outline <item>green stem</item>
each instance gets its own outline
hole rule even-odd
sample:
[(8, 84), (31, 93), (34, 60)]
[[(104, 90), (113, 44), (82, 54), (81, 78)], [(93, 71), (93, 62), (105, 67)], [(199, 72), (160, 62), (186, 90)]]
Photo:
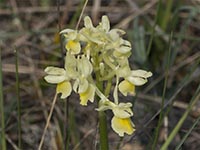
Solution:
[(112, 80), (110, 78), (108, 81), (104, 92), (105, 96), (108, 96), (110, 92), (112, 85)]
[(1, 141), (0, 140), (1, 144), (1, 150), (6, 150), (6, 145), (5, 130), (5, 126), (4, 111), (4, 107), (3, 92), (3, 85), (2, 80), (3, 82), (2, 75), (2, 68), (1, 53), (1, 48), (0, 50), (0, 106), (1, 122), (1, 131), (0, 129), (1, 135), (1, 139), (0, 137)]
[(99, 111), (99, 125), (100, 139), (100, 149), (103, 150), (107, 150), (109, 149), (108, 142), (107, 127), (107, 121), (105, 112), (101, 111)]
[[(99, 120), (99, 126), (100, 142), (100, 149), (103, 150), (109, 150), (108, 139), (107, 125), (107, 121), (105, 112), (101, 111), (100, 110), (98, 114)], [(102, 93), (103, 89), (103, 82), (99, 81), (99, 74), (97, 71), (96, 75), (97, 79), (97, 87)], [(106, 91), (107, 95), (109, 92), (107, 89)]]
[(18, 121), (18, 145), (19, 149), (22, 149), (21, 144), (21, 138), (22, 140), (21, 136), (22, 138), (21, 133), (21, 102), (19, 88), (20, 88), (19, 83), (19, 79), (18, 64), (19, 64), (18, 61), (18, 52), (15, 48), (15, 59), (16, 75), (16, 87), (17, 101), (17, 105)]

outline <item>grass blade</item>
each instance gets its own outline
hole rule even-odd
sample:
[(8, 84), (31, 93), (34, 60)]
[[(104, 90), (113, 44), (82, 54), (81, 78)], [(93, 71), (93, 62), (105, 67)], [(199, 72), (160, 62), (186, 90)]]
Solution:
[(166, 1), (166, 5), (165, 7), (164, 5), (165, 9), (160, 11), (164, 11), (163, 16), (159, 18), (161, 21), (160, 25), (163, 30), (166, 31), (166, 29), (168, 25), (170, 18), (172, 12), (171, 11), (173, 4), (173, 0), (170, 0)]
[(2, 71), (2, 67), (1, 52), (1, 48), (0, 50), (0, 106), (1, 122), (1, 131), (0, 129), (1, 135), (1, 139), (0, 137), (1, 141), (0, 139), (1, 143), (1, 150), (6, 150), (6, 145), (5, 130), (5, 124), (4, 111), (4, 107), (3, 92), (3, 85), (2, 80), (3, 82)]
[(156, 24), (157, 24), (159, 15), (158, 12), (160, 12), (160, 9), (162, 0), (159, 0), (158, 6), (157, 7), (157, 11), (154, 23), (151, 36), (150, 39), (147, 50), (147, 57), (150, 53), (151, 47), (152, 45), (155, 32)]
[(164, 115), (164, 103), (166, 90), (168, 78), (169, 72), (170, 61), (171, 49), (171, 42), (173, 37), (173, 33), (172, 31), (169, 43), (168, 57), (166, 69), (166, 73), (164, 83), (163, 91), (162, 95), (161, 110), (159, 117), (158, 124), (156, 128), (154, 140), (152, 145), (152, 149), (155, 149), (156, 147), (157, 142), (160, 128), (162, 124)]
[(194, 95), (191, 100), (189, 105), (185, 112), (182, 116), (177, 124), (171, 133), (168, 138), (163, 145), (162, 144), (161, 150), (167, 150), (167, 149), (169, 145), (176, 135), (177, 133), (180, 129), (182, 125), (186, 119), (190, 111), (194, 105), (199, 100), (200, 96), (200, 83)]
[(23, 148), (21, 146), (21, 141), (22, 137), (21, 132), (21, 104), (20, 93), (20, 89), (19, 91), (20, 87), (19, 76), (18, 68), (19, 64), (18, 57), (18, 52), (15, 48), (14, 53), (15, 51), (15, 61), (16, 77), (16, 88), (17, 102), (17, 106), (18, 122), (18, 145), (19, 149)]
[(187, 130), (187, 132), (178, 145), (177, 145), (175, 150), (179, 150), (184, 142), (185, 142), (186, 139), (195, 127), (198, 123), (200, 120), (200, 115), (196, 120), (192, 126), (189, 130), (188, 132)]

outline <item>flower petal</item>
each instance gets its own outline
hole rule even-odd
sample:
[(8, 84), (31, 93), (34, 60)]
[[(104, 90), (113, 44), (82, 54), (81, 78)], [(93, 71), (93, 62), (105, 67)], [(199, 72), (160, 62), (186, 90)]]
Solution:
[(133, 133), (135, 130), (134, 125), (131, 120), (130, 118), (124, 118), (126, 119), (119, 118), (115, 116), (112, 118), (111, 125), (114, 131), (122, 137), (123, 135), (124, 137), (124, 133), (127, 133), (129, 135), (133, 134)]
[(112, 108), (113, 113), (116, 117), (123, 118), (128, 118), (134, 115), (133, 114), (133, 113), (130, 107), (132, 107), (132, 104), (130, 103), (121, 103)]
[(147, 78), (152, 76), (152, 73), (150, 72), (148, 72), (144, 70), (133, 70), (132, 72), (131, 70), (131, 75), (128, 77), (127, 78), (128, 81), (137, 86), (139, 86), (145, 84), (147, 82)]
[(61, 93), (61, 99), (67, 98), (71, 93), (72, 89), (70, 82), (66, 81), (62, 82), (57, 85), (56, 91), (57, 93)]
[(119, 85), (119, 91), (125, 96), (127, 96), (128, 93), (132, 94), (130, 95), (135, 95), (135, 88), (134, 84), (133, 84), (127, 80), (122, 81)]
[(54, 84), (56, 84), (62, 82), (65, 80), (65, 76), (56, 76), (52, 75), (48, 75), (43, 78), (49, 83)]
[(86, 106), (89, 99), (92, 103), (94, 100), (95, 92), (95, 88), (91, 83), (88, 88), (85, 92), (81, 93), (80, 94), (80, 101), (81, 99), (80, 103), (81, 105), (85, 105)]
[(125, 34), (125, 31), (124, 31), (120, 29), (113, 29), (111, 30), (110, 30), (109, 34), (112, 40), (115, 41), (120, 38), (120, 36)]
[(77, 65), (79, 73), (80, 71), (81, 76), (86, 77), (87, 77), (92, 73), (92, 69), (93, 69), (92, 65), (88, 59), (86, 58), (88, 57), (82, 56), (82, 58), (78, 60), (78, 64)]
[(119, 67), (116, 71), (117, 76), (121, 77), (125, 77), (131, 73), (130, 69), (128, 64), (126, 65), (125, 65), (121, 67)]
[(89, 16), (86, 16), (84, 19), (84, 26), (87, 28), (93, 28), (93, 25), (91, 20)]
[(121, 48), (116, 49), (117, 51), (123, 54), (126, 53), (130, 52), (131, 48), (132, 47), (124, 46), (119, 47)]
[(108, 18), (105, 14), (103, 17), (102, 15), (102, 27), (106, 33), (107, 32), (110, 30), (110, 23)]
[(61, 31), (60, 34), (68, 33), (73, 32), (75, 31), (72, 29), (65, 29)]
[(53, 75), (64, 75), (65, 74), (65, 70), (63, 68), (55, 67), (49, 66), (51, 67), (46, 67), (44, 71), (48, 74)]
[(45, 71), (48, 75), (43, 78), (48, 82), (53, 84), (62, 82), (67, 79), (66, 72), (63, 68), (53, 67), (47, 67), (45, 70)]
[(85, 79), (77, 79), (74, 83), (73, 88), (76, 93), (84, 93), (88, 88), (89, 84), (87, 80)]
[(132, 76), (137, 77), (147, 78), (152, 76), (152, 73), (150, 72), (144, 71), (146, 70), (142, 70), (138, 69), (140, 70), (132, 70), (131, 73)]
[(77, 79), (78, 74), (77, 71), (77, 61), (75, 57), (73, 57), (75, 56), (68, 53), (65, 58), (65, 67), (67, 74), (69, 77), (69, 78), (76, 79)]
[(133, 84), (137, 86), (140, 86), (146, 83), (147, 81), (148, 80), (143, 78), (137, 77), (128, 77), (127, 80)]

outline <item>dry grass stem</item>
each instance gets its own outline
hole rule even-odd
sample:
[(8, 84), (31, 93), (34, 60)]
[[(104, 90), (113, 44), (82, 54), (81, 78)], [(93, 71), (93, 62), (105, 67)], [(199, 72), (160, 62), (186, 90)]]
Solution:
[(39, 150), (41, 150), (44, 140), (46, 132), (47, 132), (48, 126), (49, 126), (51, 117), (56, 103), (57, 97), (57, 92), (54, 97), (50, 111), (47, 119), (45, 127), (43, 132), (42, 137), (39, 144), (38, 149)]

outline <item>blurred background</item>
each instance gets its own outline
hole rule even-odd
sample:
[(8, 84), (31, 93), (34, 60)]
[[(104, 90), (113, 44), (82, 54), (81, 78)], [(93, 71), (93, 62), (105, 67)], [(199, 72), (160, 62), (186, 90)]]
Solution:
[[(107, 15), (110, 20), (112, 28), (120, 28), (126, 31), (125, 38), (132, 42), (132, 54), (130, 57), (130, 64), (132, 69), (143, 69), (151, 71), (153, 75), (145, 86), (137, 88), (137, 95), (134, 97), (128, 95), (128, 98), (120, 97), (122, 99), (133, 103), (133, 108), (134, 114), (133, 121), (136, 127), (136, 132), (131, 136), (126, 136), (122, 139), (110, 128), (111, 112), (107, 111), (109, 144), (111, 150), (115, 150), (117, 145), (120, 145), (120, 150), (147, 150), (151, 149), (153, 143), (156, 141), (156, 145), (154, 149), (160, 149), (160, 147), (166, 140), (185, 111), (187, 110), (194, 95), (199, 93), (198, 87), (200, 82), (200, 0), (102, 0), (89, 0), (82, 16), (90, 15), (95, 26), (100, 20), (102, 15)], [(85, 0), (0, 0), (0, 47), (2, 55), (3, 85), (5, 128), (7, 147), (8, 150), (18, 150), (18, 135), (17, 128), (18, 124), (17, 109), (17, 101), (18, 97), (16, 83), (16, 51), (18, 52), (19, 88), (19, 96), (21, 100), (21, 118), (22, 138), (21, 142), (23, 150), (36, 150), (43, 132), (47, 116), (50, 109), (55, 92), (55, 86), (49, 84), (44, 81), (44, 68), (51, 65), (55, 66), (62, 67), (63, 63), (62, 56), (64, 52), (59, 35), (59, 31), (66, 28), (70, 28), (75, 29), (76, 25), (84, 4)], [(86, 107), (80, 106), (79, 102), (79, 98), (76, 94), (72, 94), (67, 101), (57, 100), (53, 115), (45, 138), (43, 150), (62, 150), (66, 142), (70, 150), (92, 150), (98, 149), (99, 144), (97, 111), (93, 110), (97, 107), (96, 103), (90, 104)], [(188, 136), (183, 142), (181, 150), (198, 150), (200, 146), (200, 124), (198, 121), (200, 117), (200, 101), (197, 101), (190, 112), (179, 131), (170, 145), (169, 150), (174, 149), (182, 140), (186, 133), (190, 132)], [(156, 132), (158, 126), (160, 111), (163, 115), (159, 130)], [(161, 111), (162, 101), (166, 106)], [(83, 25), (83, 21), (80, 21), (79, 30)], [(155, 132), (158, 138), (155, 140)]]

